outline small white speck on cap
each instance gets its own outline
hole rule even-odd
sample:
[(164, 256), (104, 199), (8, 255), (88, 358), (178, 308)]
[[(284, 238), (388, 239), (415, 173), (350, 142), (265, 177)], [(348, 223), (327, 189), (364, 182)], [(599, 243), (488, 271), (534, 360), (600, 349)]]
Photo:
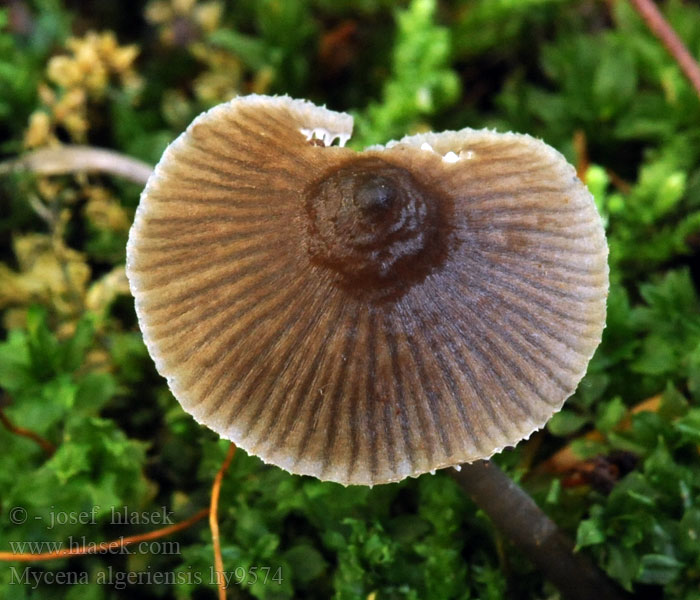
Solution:
[(461, 465), (455, 465), (453, 466), (454, 470), (459, 471), (457, 472), (461, 471)]
[(455, 163), (460, 160), (458, 155), (451, 151), (449, 152), (443, 156), (443, 162), (450, 163)]
[(421, 144), (420, 148), (421, 150), (433, 152), (434, 151), (432, 147), (429, 143), (425, 142)]

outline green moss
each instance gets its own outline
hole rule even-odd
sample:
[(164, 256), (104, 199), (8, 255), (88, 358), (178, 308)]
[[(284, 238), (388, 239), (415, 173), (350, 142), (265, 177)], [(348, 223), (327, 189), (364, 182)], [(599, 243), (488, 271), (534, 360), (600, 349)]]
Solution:
[[(0, 152), (9, 157), (20, 151), (31, 113), (50, 110), (46, 94), (66, 92), (47, 78), (49, 58), (66, 54), (66, 39), (93, 31), (114, 31), (120, 44), (138, 44), (140, 53), (133, 67), (141, 85), (110, 81), (101, 96), (86, 103), (87, 143), (117, 149), (153, 163), (194, 115), (234, 92), (287, 93), (355, 113), (357, 149), (423, 130), (487, 126), (540, 136), (581, 166), (605, 222), (610, 246), (611, 287), (605, 336), (577, 392), (540, 436), (497, 459), (611, 577), (632, 592), (680, 600), (700, 598), (700, 301), (697, 262), (700, 236), (700, 100), (679, 69), (629, 4), (564, 0), (418, 0), (390, 2), (307, 0), (221, 1), (222, 14), (205, 23), (195, 8), (171, 21), (146, 20), (146, 2), (126, 3), (117, 15), (109, 2), (84, 3), (32, 0), (0, 9)], [(0, 344), (0, 406), (11, 421), (47, 439), (57, 450), (50, 456), (33, 441), (0, 428), (0, 552), (16, 548), (15, 542), (103, 541), (155, 528), (146, 524), (113, 524), (112, 507), (154, 515), (165, 506), (179, 520), (208, 505), (212, 480), (228, 447), (182, 412), (148, 358), (121, 275), (125, 232), (85, 218), (85, 186), (104, 188), (107, 206), (132, 217), (140, 189), (95, 175), (85, 179), (53, 178), (54, 190), (40, 181), (3, 179), (0, 183), (0, 301), (5, 323)], [(239, 451), (223, 484), (220, 513), (223, 556), (236, 598), (436, 599), (549, 598), (557, 594), (443, 473), (371, 489), (350, 488), (289, 475)], [(15, 581), (26, 565), (0, 562), (0, 598), (211, 598), (213, 553), (209, 530), (203, 522), (168, 539), (178, 543), (175, 553), (156, 546), (127, 555), (111, 554), (32, 564), (26, 577), (39, 576), (38, 585)], [(695, 3), (669, 0), (659, 4), (695, 56), (700, 57), (700, 9)], [(574, 452), (591, 457), (600, 479), (563, 476), (545, 470), (545, 459), (569, 443)], [(22, 249), (32, 257), (54, 253), (66, 258), (61, 278), (48, 266), (32, 270)], [(87, 573), (87, 585), (47, 584), (68, 573)], [(629, 408), (660, 393), (655, 409), (629, 416)], [(142, 574), (142, 584), (120, 585), (117, 580), (129, 571)], [(40, 292), (48, 280), (65, 282), (52, 297)], [(37, 200), (46, 206), (53, 220), (31, 215)], [(148, 573), (177, 575), (175, 582), (156, 582)], [(24, 522), (12, 522), (16, 506), (28, 511)], [(56, 137), (70, 142), (69, 132), (57, 125)], [(587, 158), (576, 154), (585, 138)]]

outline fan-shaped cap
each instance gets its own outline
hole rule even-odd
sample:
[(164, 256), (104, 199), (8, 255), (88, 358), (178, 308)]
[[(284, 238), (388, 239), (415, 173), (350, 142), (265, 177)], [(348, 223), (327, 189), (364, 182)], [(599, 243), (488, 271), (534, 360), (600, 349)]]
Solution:
[(417, 135), (358, 153), (332, 143), (350, 137), (352, 117), (284, 97), (247, 96), (216, 107), (197, 118), (165, 152), (143, 193), (129, 240), (127, 270), (145, 343), (176, 398), (197, 420), (248, 451), (287, 470), (347, 484), (382, 483), (489, 456), (540, 429), (575, 390), (602, 335), (608, 286), (607, 245), (592, 197), (562, 155), (530, 136), (473, 130)]

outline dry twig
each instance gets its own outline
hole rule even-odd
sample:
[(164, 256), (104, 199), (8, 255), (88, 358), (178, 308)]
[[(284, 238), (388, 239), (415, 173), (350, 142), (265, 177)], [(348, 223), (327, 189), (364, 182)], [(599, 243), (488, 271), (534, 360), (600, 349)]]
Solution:
[(86, 146), (66, 145), (60, 147), (43, 148), (29, 153), (16, 159), (0, 163), (0, 175), (6, 174), (17, 171), (27, 170), (42, 175), (55, 175), (82, 172), (102, 172), (118, 176), (143, 186), (154, 169), (144, 162), (111, 150)]
[(629, 0), (633, 6), (644, 20), (651, 31), (663, 44), (682, 70), (700, 97), (700, 67), (671, 26), (665, 19), (652, 0)]
[(39, 445), (49, 457), (55, 452), (56, 448), (52, 443), (36, 433), (28, 429), (15, 425), (4, 412), (0, 407), (0, 423), (9, 431), (14, 434), (30, 439)]

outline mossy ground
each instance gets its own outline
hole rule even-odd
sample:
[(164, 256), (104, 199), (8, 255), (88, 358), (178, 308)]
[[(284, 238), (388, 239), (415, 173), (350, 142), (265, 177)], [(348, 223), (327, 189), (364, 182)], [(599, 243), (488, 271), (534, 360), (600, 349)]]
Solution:
[[(15, 0), (0, 8), (0, 151), (5, 158), (59, 142), (101, 145), (155, 164), (166, 145), (201, 111), (238, 93), (291, 94), (356, 116), (355, 148), (421, 131), (486, 127), (530, 133), (558, 148), (574, 163), (595, 197), (609, 233), (611, 287), (605, 337), (577, 393), (545, 430), (496, 459), (613, 579), (640, 598), (700, 599), (700, 260), (700, 99), (627, 1), (563, 0), (153, 0), (146, 2)], [(0, 427), (0, 551), (49, 551), (46, 545), (18, 547), (17, 542), (64, 543), (112, 539), (154, 529), (154, 523), (114, 523), (112, 508), (152, 515), (166, 508), (177, 521), (208, 505), (211, 483), (228, 446), (184, 414), (154, 369), (141, 340), (123, 270), (126, 237), (140, 188), (108, 176), (44, 177), (17, 176), (0, 179), (0, 308), (3, 312), (0, 352), (1, 409), (13, 423), (45, 437), (56, 449), (51, 455), (31, 440)], [(557, 594), (443, 473), (372, 489), (348, 488), (287, 474), (239, 451), (223, 484), (220, 513), (224, 566), (232, 576), (231, 597), (374, 599), (557, 598)], [(211, 537), (204, 522), (170, 538), (176, 546), (152, 545), (122, 553), (23, 564), (0, 564), (0, 598), (213, 598)], [(700, 7), (691, 1), (667, 0), (660, 7), (695, 57), (700, 58)]]

